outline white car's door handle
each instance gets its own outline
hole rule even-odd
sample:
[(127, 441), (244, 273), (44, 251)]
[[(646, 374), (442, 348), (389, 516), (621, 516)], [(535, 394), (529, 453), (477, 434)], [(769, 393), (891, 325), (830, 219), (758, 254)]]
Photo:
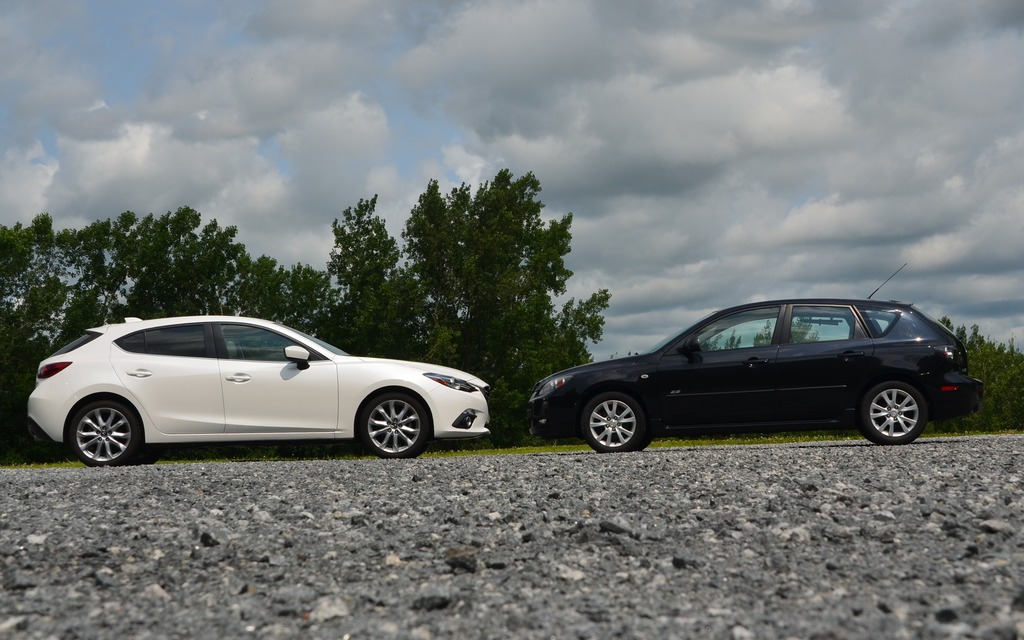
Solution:
[(238, 373), (226, 377), (226, 380), (237, 383), (243, 383), (251, 380), (251, 376), (243, 373)]
[(129, 376), (137, 378), (146, 378), (151, 376), (152, 372), (148, 370), (142, 369), (137, 369), (133, 371), (128, 371), (125, 373)]

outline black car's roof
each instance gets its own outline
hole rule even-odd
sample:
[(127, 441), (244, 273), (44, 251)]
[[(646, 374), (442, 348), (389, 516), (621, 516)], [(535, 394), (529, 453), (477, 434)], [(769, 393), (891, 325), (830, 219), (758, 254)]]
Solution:
[(730, 309), (771, 305), (800, 304), (850, 304), (893, 305), (905, 308), (913, 307), (912, 303), (890, 300), (820, 297), (813, 297), (811, 298), (793, 298), (758, 301), (746, 303), (730, 307)]

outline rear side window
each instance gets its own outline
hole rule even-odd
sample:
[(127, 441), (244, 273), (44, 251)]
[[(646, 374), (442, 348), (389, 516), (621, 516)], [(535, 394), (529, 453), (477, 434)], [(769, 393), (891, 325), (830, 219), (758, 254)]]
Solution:
[(790, 343), (801, 343), (824, 342), (852, 339), (855, 335), (856, 329), (856, 322), (852, 309), (848, 307), (830, 306), (812, 306), (798, 305), (793, 308), (790, 332)]
[(869, 331), (872, 337), (877, 338), (887, 334), (901, 316), (900, 312), (896, 310), (888, 310), (869, 308), (861, 308), (861, 311), (868, 325)]
[(181, 325), (147, 330), (134, 333), (119, 339), (114, 343), (126, 351), (134, 353), (144, 353), (152, 355), (157, 355), (187, 357), (207, 357), (205, 329), (202, 325)]
[(68, 353), (77, 349), (94, 340), (102, 334), (95, 332), (86, 332), (86, 333), (60, 349), (54, 353), (53, 353), (51, 357)]

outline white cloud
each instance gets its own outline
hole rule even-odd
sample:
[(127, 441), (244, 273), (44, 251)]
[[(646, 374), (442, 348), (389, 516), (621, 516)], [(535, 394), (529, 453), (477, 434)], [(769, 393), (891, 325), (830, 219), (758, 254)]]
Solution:
[(59, 162), (48, 155), (38, 141), (27, 148), (7, 148), (0, 160), (0, 212), (24, 212), (19, 218), (24, 224), (35, 214), (47, 212), (48, 205), (46, 194), (59, 167)]
[(911, 264), (883, 291), (1004, 337), (1019, 330), (1022, 223), (1024, 156), (1024, 11), (1016, 0), (833, 3), (793, 0), (627, 3), (598, 0), (263, 1), (110, 6), (91, 0), (5, 3), (0, 17), (0, 225), (26, 221), (44, 209), (65, 225), (114, 216), (125, 210), (160, 213), (188, 204), (224, 224), (235, 224), (251, 252), (319, 265), (328, 259), (330, 221), (361, 199), (379, 195), (378, 209), (396, 238), (418, 196), (433, 178), (446, 190), (461, 182), (478, 185), (502, 168), (539, 177), (549, 218), (574, 212), (571, 297), (608, 287), (613, 295), (600, 355), (640, 348), (717, 307), (775, 295), (866, 295), (905, 261)]

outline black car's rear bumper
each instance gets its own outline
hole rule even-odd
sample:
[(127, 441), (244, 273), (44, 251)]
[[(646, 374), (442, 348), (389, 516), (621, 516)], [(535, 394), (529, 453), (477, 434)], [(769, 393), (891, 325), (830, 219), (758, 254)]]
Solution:
[(984, 383), (980, 380), (955, 374), (951, 374), (946, 376), (944, 381), (933, 402), (931, 420), (939, 421), (967, 416), (981, 410), (983, 405), (984, 389)]

